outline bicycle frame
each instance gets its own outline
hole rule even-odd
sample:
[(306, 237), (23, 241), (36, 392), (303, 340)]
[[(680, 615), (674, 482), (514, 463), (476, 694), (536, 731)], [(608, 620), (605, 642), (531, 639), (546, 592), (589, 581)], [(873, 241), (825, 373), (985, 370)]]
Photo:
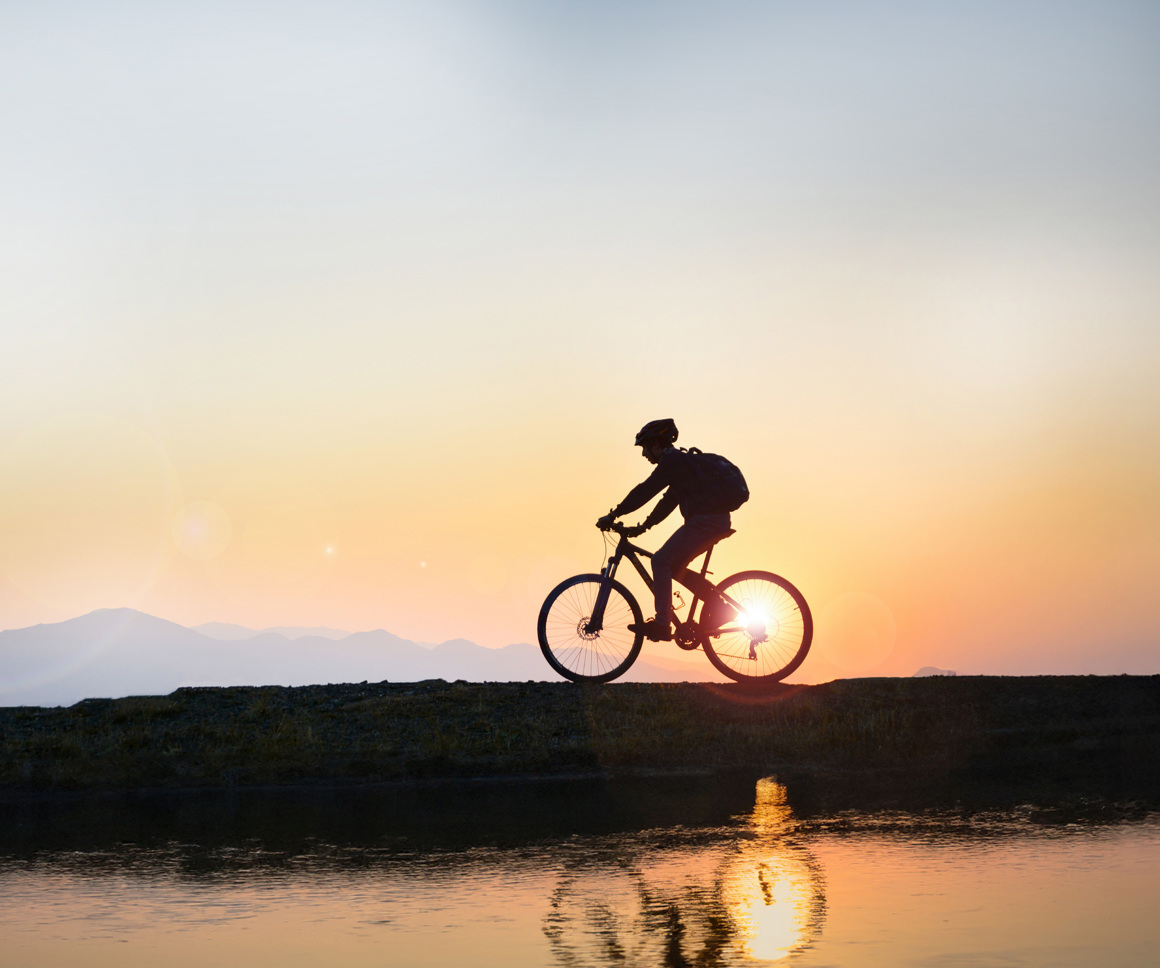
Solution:
[[(653, 577), (641, 562), (640, 556), (652, 558), (653, 553), (633, 544), (624, 533), (618, 531), (620, 537), (614, 552), (601, 572), (602, 582), (593, 610), (591, 618), (585, 625), (585, 631), (591, 634), (600, 632), (603, 628), (603, 619), (611, 589), (611, 581), (615, 576), (622, 559), (627, 558), (651, 592), (654, 587)], [(674, 575), (674, 579), (691, 591), (693, 595), (688, 612), (687, 623), (678, 623), (678, 625), (691, 623), (698, 603), (698, 593), (678, 577)], [(707, 582), (708, 566), (714, 545), (704, 552), (704, 558), (700, 572), (700, 578)], [(739, 608), (741, 607), (726, 595), (721, 595), (729, 604)]]

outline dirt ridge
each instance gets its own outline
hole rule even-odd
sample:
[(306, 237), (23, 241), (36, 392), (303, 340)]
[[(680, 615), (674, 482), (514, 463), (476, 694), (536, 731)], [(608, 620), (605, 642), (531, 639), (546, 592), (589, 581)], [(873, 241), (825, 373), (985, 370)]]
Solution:
[(952, 677), (838, 680), (817, 686), (784, 686), (766, 691), (704, 683), (577, 685), (567, 683), (384, 682), (298, 687), (182, 688), (166, 696), (88, 700), (66, 708), (0, 707), (0, 793), (141, 788), (228, 788), (283, 784), (350, 784), (465, 777), (615, 775), (737, 771), (815, 776), (862, 771), (926, 782), (1037, 776), (1061, 785), (1095, 779), (1114, 794), (1154, 796), (1160, 787), (1160, 676)]

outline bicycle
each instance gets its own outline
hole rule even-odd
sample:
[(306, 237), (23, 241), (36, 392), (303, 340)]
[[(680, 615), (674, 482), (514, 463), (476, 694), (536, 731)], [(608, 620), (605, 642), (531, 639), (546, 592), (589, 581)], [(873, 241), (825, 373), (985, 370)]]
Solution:
[[(691, 651), (702, 648), (712, 665), (726, 676), (740, 682), (778, 682), (793, 673), (805, 659), (812, 640), (814, 620), (802, 593), (786, 579), (766, 571), (742, 571), (714, 585), (707, 578), (712, 546), (705, 553), (699, 577), (714, 596), (710, 602), (699, 600), (697, 592), (678, 575), (673, 578), (694, 593), (684, 620), (677, 616), (674, 640), (680, 648)], [(609, 528), (620, 535), (615, 551), (599, 574), (580, 574), (561, 582), (548, 594), (538, 617), (538, 637), (542, 652), (553, 670), (575, 682), (608, 682), (625, 673), (641, 653), (644, 634), (628, 630), (628, 624), (643, 622), (641, 608), (631, 592), (615, 577), (621, 561), (626, 558), (651, 590), (654, 582), (640, 557), (651, 558), (652, 553), (630, 542), (622, 524), (615, 523)]]

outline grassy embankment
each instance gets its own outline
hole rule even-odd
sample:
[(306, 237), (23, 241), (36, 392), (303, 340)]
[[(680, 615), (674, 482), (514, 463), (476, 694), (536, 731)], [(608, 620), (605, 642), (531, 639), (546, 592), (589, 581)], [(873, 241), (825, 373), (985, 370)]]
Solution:
[(957, 678), (844, 680), (761, 695), (737, 687), (694, 684), (617, 684), (585, 687), (545, 683), (389, 683), (286, 688), (203, 688), (179, 690), (168, 696), (86, 701), (65, 709), (0, 708), (0, 791), (366, 782), (440, 777), (742, 771), (807, 776), (857, 773), (904, 774), (918, 782), (1041, 775), (1062, 786), (1097, 773), (1116, 789), (1148, 793), (1160, 785), (1160, 677), (1116, 677)]

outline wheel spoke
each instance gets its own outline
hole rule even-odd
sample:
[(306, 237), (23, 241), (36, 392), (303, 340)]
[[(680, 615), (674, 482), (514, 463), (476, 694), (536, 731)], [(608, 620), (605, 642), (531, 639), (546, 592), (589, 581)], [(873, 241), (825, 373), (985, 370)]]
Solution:
[(780, 577), (764, 572), (746, 572), (724, 581), (718, 588), (743, 610), (740, 615), (730, 617), (725, 625), (703, 640), (706, 654), (718, 669), (734, 679), (767, 679), (773, 681), (783, 678), (796, 669), (804, 658), (812, 638), (812, 621), (807, 604), (798, 590)]
[(564, 583), (550, 594), (541, 611), (539, 623), (539, 638), (542, 651), (555, 670), (570, 679), (608, 681), (623, 673), (635, 659), (640, 649), (639, 637), (627, 630), (627, 625), (640, 619), (639, 608), (623, 587), (614, 582), (609, 592), (600, 632), (585, 631), (585, 625), (591, 621), (602, 582), (598, 576), (579, 576)]

